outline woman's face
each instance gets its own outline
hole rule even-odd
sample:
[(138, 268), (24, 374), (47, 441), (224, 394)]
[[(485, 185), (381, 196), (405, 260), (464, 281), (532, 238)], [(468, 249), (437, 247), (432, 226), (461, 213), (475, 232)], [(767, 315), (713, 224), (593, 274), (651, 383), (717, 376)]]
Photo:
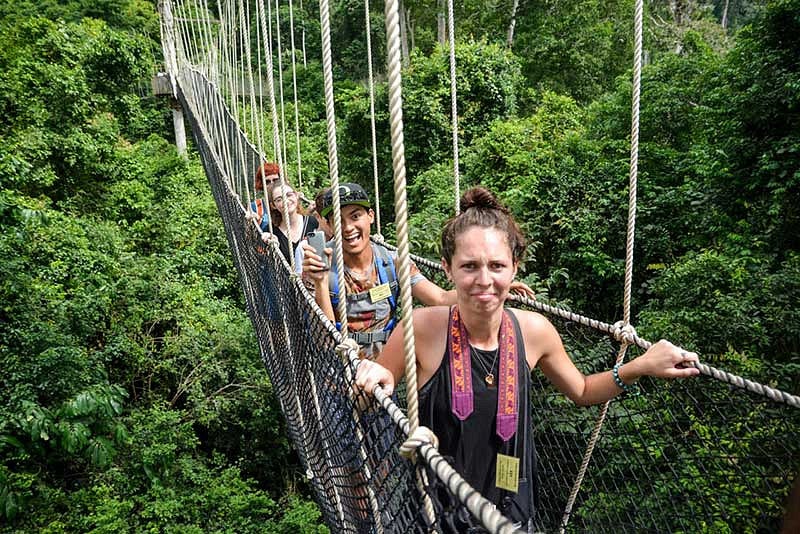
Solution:
[(512, 254), (506, 234), (496, 229), (472, 226), (457, 237), (455, 249), (450, 265), (444, 264), (445, 269), (457, 292), (459, 306), (479, 312), (490, 312), (502, 307), (508, 293), (510, 285), (516, 275), (517, 267), (512, 258)]
[(271, 192), (272, 201), (271, 201), (273, 208), (283, 214), (284, 208), (284, 202), (286, 205), (286, 209), (291, 216), (297, 211), (297, 194), (290, 186), (286, 185), (282, 186), (278, 185)]

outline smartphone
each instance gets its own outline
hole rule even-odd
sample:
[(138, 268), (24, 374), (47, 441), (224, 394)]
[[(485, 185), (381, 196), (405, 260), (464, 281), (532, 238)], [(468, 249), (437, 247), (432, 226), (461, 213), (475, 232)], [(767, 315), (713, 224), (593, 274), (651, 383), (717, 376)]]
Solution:
[(326, 270), (330, 268), (328, 255), (323, 251), (326, 247), (326, 240), (324, 232), (320, 230), (316, 230), (307, 236), (309, 245), (314, 249), (317, 255), (321, 258)]

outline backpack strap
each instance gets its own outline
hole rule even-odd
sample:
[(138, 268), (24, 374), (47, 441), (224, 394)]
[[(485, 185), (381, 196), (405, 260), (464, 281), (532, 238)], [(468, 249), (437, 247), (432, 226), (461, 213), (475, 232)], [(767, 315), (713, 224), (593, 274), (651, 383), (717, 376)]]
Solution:
[[(397, 320), (397, 305), (399, 294), (399, 285), (397, 280), (396, 265), (387, 248), (377, 244), (370, 243), (373, 253), (373, 260), (378, 276), (379, 284), (389, 283), (390, 293), (389, 297), (391, 318), (383, 330), (388, 338), (388, 334), (393, 330)], [(333, 269), (329, 277), (329, 293), (332, 306), (334, 310), (338, 307), (339, 297), (338, 277)], [(369, 291), (347, 295), (349, 301), (357, 302), (369, 298)], [(330, 247), (334, 249), (334, 256), (331, 263), (335, 265), (335, 247)], [(339, 330), (342, 324), (337, 321), (336, 325)], [(330, 241), (328, 247), (334, 242)], [(376, 339), (374, 341), (385, 341)]]
[(252, 208), (256, 213), (259, 219), (259, 225), (263, 233), (269, 230), (269, 212), (265, 209), (264, 202), (264, 198), (256, 198), (252, 203)]
[(380, 284), (389, 283), (391, 292), (389, 299), (390, 299), (391, 317), (384, 329), (384, 332), (391, 332), (395, 327), (397, 320), (397, 305), (399, 294), (399, 285), (397, 281), (397, 276), (395, 262), (389, 254), (388, 249), (378, 244), (372, 244), (379, 281)]

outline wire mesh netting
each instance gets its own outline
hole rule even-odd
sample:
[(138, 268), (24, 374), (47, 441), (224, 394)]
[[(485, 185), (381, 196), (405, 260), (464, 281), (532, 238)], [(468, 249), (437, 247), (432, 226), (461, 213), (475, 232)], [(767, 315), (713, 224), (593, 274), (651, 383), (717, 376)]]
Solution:
[[(265, 240), (240, 199), (261, 158), (231, 115), (215, 85), (197, 70), (182, 71), (178, 97), (185, 110), (223, 222), (264, 361), (285, 416), (287, 430), (305, 468), (326, 524), (335, 532), (424, 532), (443, 529), (452, 513), (465, 513), (452, 493), (428, 469), (426, 482), (412, 463), (400, 457), (396, 449), (405, 437), (386, 412), (352, 389), (352, 368), (336, 350), (338, 335), (286, 264), (275, 245)], [(800, 463), (800, 410), (776, 403), (706, 377), (680, 382), (640, 381), (641, 396), (626, 395), (613, 401), (566, 529), (571, 532), (773, 532), (778, 529), (785, 499)], [(579, 408), (558, 393), (534, 370), (531, 401), (538, 462), (539, 493), (535, 521), (538, 532), (555, 532), (563, 526), (564, 510), (600, 408)], [(600, 331), (551, 316), (578, 368), (587, 373), (609, 369), (617, 355), (618, 344)], [(423, 496), (431, 496), (436, 515), (432, 523), (423, 510)], [(434, 280), (441, 275), (430, 266), (420, 263), (421, 270)]]

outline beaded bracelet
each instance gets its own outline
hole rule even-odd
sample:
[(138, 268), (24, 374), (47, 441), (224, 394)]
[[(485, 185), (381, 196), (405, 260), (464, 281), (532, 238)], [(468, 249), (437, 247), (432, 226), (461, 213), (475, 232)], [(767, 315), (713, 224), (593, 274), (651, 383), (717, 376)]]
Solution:
[(619, 362), (614, 365), (612, 370), (612, 374), (615, 384), (626, 393), (638, 392), (638, 388), (633, 385), (626, 384), (619, 376), (619, 369), (623, 364), (623, 362)]

